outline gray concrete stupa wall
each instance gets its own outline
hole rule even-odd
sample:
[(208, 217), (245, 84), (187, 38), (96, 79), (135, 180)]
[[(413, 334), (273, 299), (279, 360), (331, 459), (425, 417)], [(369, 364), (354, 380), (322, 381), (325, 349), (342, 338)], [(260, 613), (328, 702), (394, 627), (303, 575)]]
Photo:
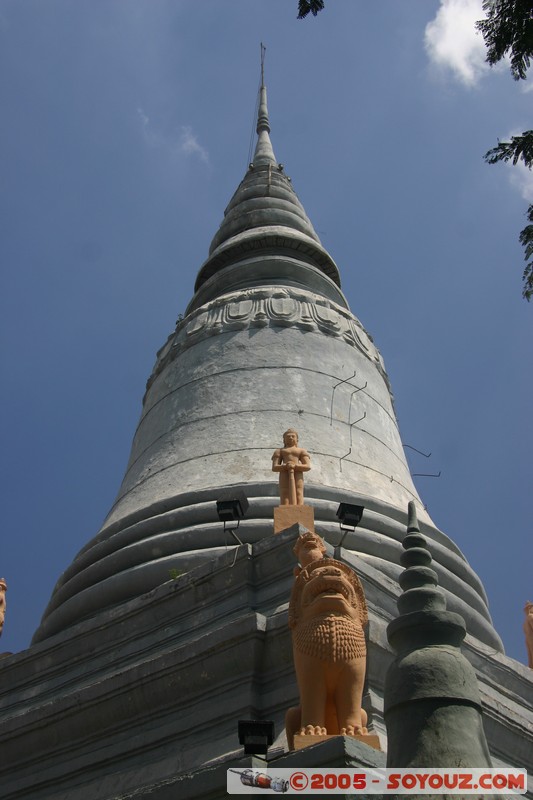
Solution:
[(333, 544), (339, 535), (335, 514), (340, 501), (364, 505), (366, 510), (361, 525), (344, 542), (388, 577), (398, 578), (400, 544), (408, 501), (414, 501), (425, 533), (433, 542), (440, 585), (447, 591), (449, 608), (465, 615), (469, 632), (498, 650), (503, 646), (491, 623), (482, 585), (455, 544), (433, 525), (413, 484), (404, 453), (383, 361), (371, 337), (350, 310), (341, 290), (338, 267), (323, 247), (272, 148), (264, 86), (258, 115), (258, 141), (253, 161), (227, 208), (197, 278), (196, 290), (185, 315), (160, 351), (148, 383), (141, 417), (120, 491), (100, 533), (85, 546), (59, 580), (34, 640), (41, 640), (122, 601), (150, 590), (166, 579), (170, 567), (184, 572), (220, 553), (228, 544), (215, 513), (215, 500), (230, 487), (243, 489), (251, 504), (241, 531), (243, 541), (252, 543), (270, 534), (273, 508), (278, 502), (277, 477), (271, 470), (271, 456), (288, 426), (296, 428), (312, 459), (312, 469), (306, 476), (305, 501), (314, 508), (317, 527)]
[(313, 470), (306, 476), (305, 501), (314, 507), (317, 526), (333, 543), (339, 534), (334, 515), (340, 500), (365, 505), (364, 521), (347, 540), (347, 545), (394, 578), (398, 573), (399, 532), (409, 500), (414, 500), (436, 548), (442, 584), (452, 594), (452, 605), (469, 619), (471, 632), (493, 646), (500, 647), (499, 639), (492, 629), (481, 584), (456, 547), (429, 519), (414, 487), (405, 458), (382, 359), (358, 320), (345, 308), (320, 294), (301, 288), (258, 286), (221, 295), (189, 313), (160, 353), (149, 386), (122, 488), (100, 534), (82, 551), (57, 585), (38, 638), (159, 584), (168, 574), (169, 564), (183, 571), (211, 557), (228, 543), (215, 514), (215, 501), (221, 490), (232, 486), (244, 489), (251, 506), (241, 529), (243, 540), (253, 542), (270, 533), (273, 506), (277, 503), (277, 476), (271, 472), (271, 456), (287, 426), (297, 427), (301, 444), (311, 452)]

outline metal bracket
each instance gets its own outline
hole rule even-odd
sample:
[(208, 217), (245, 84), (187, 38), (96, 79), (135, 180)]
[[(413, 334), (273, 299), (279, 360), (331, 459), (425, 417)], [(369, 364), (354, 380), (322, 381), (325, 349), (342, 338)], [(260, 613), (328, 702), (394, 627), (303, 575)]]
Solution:
[(431, 452), (427, 454), (410, 445), (401, 443), (404, 448), (408, 448), (414, 451), (427, 458), (429, 458), (432, 454)]
[(360, 422), (366, 418), (366, 410), (361, 417), (350, 424), (350, 448), (348, 452), (339, 459), (340, 465), (340, 470), (342, 473), (342, 461), (350, 455), (352, 451), (353, 442), (352, 441), (352, 432), (353, 426)]
[(348, 382), (354, 378), (356, 374), (356, 369), (351, 377), (346, 379), (342, 380), (335, 384), (332, 390), (331, 402), (330, 407), (330, 426), (332, 426), (333, 407), (334, 399), (334, 394), (337, 387), (343, 384)]

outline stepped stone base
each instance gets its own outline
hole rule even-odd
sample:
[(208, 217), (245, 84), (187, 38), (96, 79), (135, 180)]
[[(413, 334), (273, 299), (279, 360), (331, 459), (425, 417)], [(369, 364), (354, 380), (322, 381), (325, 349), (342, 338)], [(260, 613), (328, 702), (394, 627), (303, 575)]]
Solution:
[[(144, 787), (134, 794), (122, 795), (120, 800), (174, 800), (178, 795), (181, 800), (227, 800), (228, 796), (237, 798), (258, 797), (261, 790), (252, 789), (250, 794), (228, 795), (227, 788), (227, 769), (264, 769), (264, 762), (252, 756), (243, 756), (237, 753), (231, 753), (225, 758), (213, 762), (202, 769), (165, 782)], [(289, 769), (295, 772), (303, 768), (344, 768), (356, 770), (362, 769), (369, 770), (386, 768), (386, 755), (357, 741), (352, 737), (335, 736), (314, 746), (297, 752), (293, 751), (283, 754), (281, 749), (273, 748), (269, 749), (268, 758), (273, 761), (268, 770), (274, 776), (278, 768)], [(316, 800), (322, 800), (326, 795), (312, 794)], [(327, 795), (342, 798), (348, 795), (332, 794)], [(374, 800), (379, 800), (378, 796), (373, 795)]]
[[(0, 659), (0, 782), (3, 800), (93, 800), (218, 800), (226, 797), (226, 767), (255, 766), (238, 745), (238, 719), (272, 719), (279, 734), (269, 753), (269, 759), (287, 748), (283, 724), (287, 708), (299, 704), (288, 621), (288, 602), (293, 582), (293, 547), (300, 530), (297, 524), (288, 532), (216, 554), (212, 559), (134, 599), (104, 611), (24, 651)], [(484, 726), (494, 765), (526, 768), (533, 776), (533, 671), (467, 635), (463, 649), (477, 673), (484, 710)], [(362, 557), (341, 547), (335, 555), (355, 569), (363, 583), (369, 611), (367, 692), (362, 697), (373, 730), (386, 750), (386, 735), (383, 717), (383, 688), (385, 672), (394, 657), (386, 638), (386, 626), (395, 615), (398, 584)], [(352, 737), (337, 736), (283, 756), (275, 761), (278, 767), (385, 765), (385, 754)], [(530, 777), (527, 796), (533, 800), (533, 781)], [(333, 557), (333, 547), (326, 542), (328, 556)]]
[(274, 533), (278, 534), (290, 528), (295, 524), (300, 524), (311, 532), (315, 532), (314, 523), (314, 511), (311, 506), (303, 505), (282, 505), (274, 508)]

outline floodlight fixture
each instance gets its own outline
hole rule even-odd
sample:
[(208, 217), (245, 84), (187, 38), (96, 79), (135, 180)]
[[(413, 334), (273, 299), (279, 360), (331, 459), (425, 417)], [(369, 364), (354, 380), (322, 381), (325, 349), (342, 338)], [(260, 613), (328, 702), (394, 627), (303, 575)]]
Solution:
[(341, 547), (348, 532), (353, 532), (360, 522), (364, 511), (365, 507), (346, 503), (341, 503), (337, 510), (336, 515), (339, 520), (341, 530), (343, 534), (337, 547)]
[(244, 745), (244, 753), (254, 755), (267, 755), (269, 746), (273, 743), (275, 735), (274, 722), (269, 720), (238, 720), (238, 729), (239, 743)]
[(217, 513), (219, 520), (224, 524), (224, 532), (228, 531), (241, 546), (243, 543), (237, 535), (236, 531), (249, 506), (248, 501), (243, 491), (236, 489), (223, 491), (216, 502)]

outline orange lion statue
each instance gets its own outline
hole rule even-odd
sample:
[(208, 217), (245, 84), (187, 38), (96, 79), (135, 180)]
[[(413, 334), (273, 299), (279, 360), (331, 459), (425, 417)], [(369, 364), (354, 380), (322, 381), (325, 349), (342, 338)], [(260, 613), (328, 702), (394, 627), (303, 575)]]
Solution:
[(325, 546), (320, 536), (307, 531), (298, 538), (294, 550), (302, 566), (295, 569), (296, 576), (289, 605), (289, 626), (292, 632), (294, 662), (300, 697), (300, 706), (288, 709), (286, 716), (286, 730), (289, 749), (294, 749), (294, 735), (350, 735), (367, 733), (366, 726), (367, 716), (361, 705), (366, 663), (366, 648), (363, 627), (368, 619), (367, 608), (362, 586), (356, 574), (344, 563), (325, 557)]

